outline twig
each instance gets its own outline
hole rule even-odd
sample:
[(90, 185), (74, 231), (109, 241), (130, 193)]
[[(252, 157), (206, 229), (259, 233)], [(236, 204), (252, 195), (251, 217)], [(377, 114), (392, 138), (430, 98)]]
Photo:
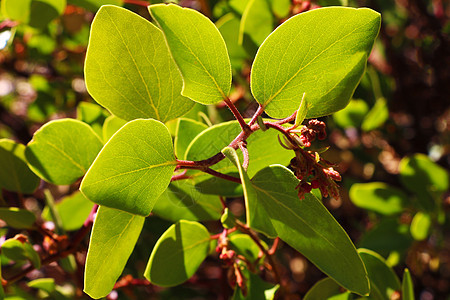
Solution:
[(146, 7), (150, 5), (151, 4), (147, 1), (139, 0), (124, 0), (124, 3), (137, 5), (140, 6)]
[(230, 109), (237, 120), (238, 121), (243, 132), (247, 132), (251, 131), (250, 127), (245, 121), (240, 113), (237, 109), (235, 105), (231, 102), (229, 98), (225, 98), (224, 101), (227, 105), (229, 109)]

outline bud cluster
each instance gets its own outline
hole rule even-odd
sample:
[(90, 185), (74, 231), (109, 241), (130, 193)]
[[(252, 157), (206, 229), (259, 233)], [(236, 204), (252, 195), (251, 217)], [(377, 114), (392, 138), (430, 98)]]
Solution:
[(291, 160), (291, 166), (296, 176), (300, 181), (296, 188), (300, 199), (303, 199), (305, 194), (311, 192), (311, 190), (319, 188), (323, 197), (330, 197), (339, 198), (339, 192), (338, 187), (335, 181), (340, 181), (342, 176), (334, 169), (331, 163), (321, 158), (318, 152), (305, 150), (304, 147), (310, 147), (312, 142), (316, 139), (322, 140), (326, 138), (326, 126), (324, 122), (314, 119), (309, 121), (308, 124), (299, 130), (295, 129), (289, 132), (297, 136), (293, 139), (300, 142), (298, 146), (290, 147), (296, 152), (296, 157)]

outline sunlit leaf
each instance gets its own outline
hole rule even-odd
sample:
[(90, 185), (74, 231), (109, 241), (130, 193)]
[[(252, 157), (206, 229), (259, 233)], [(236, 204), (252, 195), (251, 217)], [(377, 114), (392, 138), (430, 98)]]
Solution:
[(186, 179), (172, 182), (157, 201), (153, 209), (153, 212), (160, 217), (175, 222), (183, 219), (185, 220), (196, 221), (217, 220), (221, 217), (222, 205), (218, 196), (202, 194), (195, 188), (194, 183), (191, 179)]
[(376, 212), (385, 215), (391, 215), (398, 214), (404, 211), (408, 201), (407, 195), (401, 190), (381, 182), (371, 182), (369, 183), (357, 183), (352, 185), (349, 192), (351, 201), (358, 207)]
[(250, 0), (247, 5), (241, 18), (239, 34), (239, 44), (243, 45), (248, 52), (254, 56), (258, 48), (266, 38), (272, 31), (274, 27), (273, 25), (274, 19), (268, 0)]
[(368, 111), (368, 105), (364, 100), (356, 99), (351, 100), (346, 108), (337, 112), (333, 114), (333, 119), (337, 124), (339, 126), (345, 129), (350, 127), (359, 128), (364, 119), (364, 118)]
[(158, 286), (174, 286), (182, 283), (189, 279), (196, 271), (209, 252), (210, 242), (210, 237), (209, 233), (205, 227), (199, 223), (182, 220), (173, 225), (160, 237), (153, 250), (146, 269), (144, 275), (149, 281)]
[(8, 139), (0, 139), (0, 187), (10, 191), (25, 193), (32, 193), (39, 186), (39, 179), (30, 169), (27, 165), (25, 157), (25, 146)]
[(299, 106), (302, 94), (306, 92), (310, 106), (306, 118), (318, 117), (338, 111), (347, 105), (364, 72), (367, 59), (379, 30), (380, 24), (380, 14), (367, 8), (358, 9), (339, 7), (328, 7), (314, 10), (299, 14), (291, 18), (278, 27), (264, 42), (258, 51), (253, 64), (251, 74), (251, 90), (256, 100), (265, 107), (265, 112), (272, 117), (282, 118), (291, 115)]
[(366, 249), (357, 249), (363, 261), (369, 276), (371, 289), (369, 296), (375, 299), (386, 300), (392, 299), (391, 297), (394, 292), (401, 290), (401, 285), (399, 280), (394, 271), (387, 265), (385, 261), (380, 255), (373, 251)]
[(422, 212), (418, 212), (413, 218), (411, 224), (410, 230), (413, 238), (418, 241), (421, 241), (426, 239), (430, 233), (432, 224), (432, 220), (430, 215), (426, 213)]
[(413, 300), (415, 299), (414, 292), (414, 288), (413, 283), (409, 269), (405, 268), (403, 275), (402, 288), (402, 299), (405, 300)]
[(106, 142), (122, 127), (127, 123), (126, 121), (117, 117), (113, 115), (110, 115), (105, 121), (103, 125), (103, 129), (102, 132), (103, 140)]
[(222, 35), (227, 47), (232, 67), (239, 70), (243, 68), (244, 61), (247, 57), (246, 53), (242, 46), (238, 44), (240, 21), (233, 13), (229, 13), (217, 20), (216, 25)]
[(227, 147), (222, 150), (222, 153), (238, 168), (243, 188), (246, 213), (246, 221), (248, 226), (253, 229), (263, 233), (270, 237), (276, 237), (277, 234), (270, 220), (270, 218), (264, 207), (259, 203), (256, 191), (251, 183), (246, 171), (244, 169), (241, 164), (238, 156), (235, 150), (231, 147)]
[(30, 168), (40, 177), (49, 182), (56, 184), (71, 184), (84, 175), (94, 160), (103, 145), (100, 139), (95, 133), (90, 126), (80, 121), (72, 119), (61, 119), (53, 121), (47, 123), (34, 133), (33, 139), (29, 142), (25, 151), (25, 155), (28, 161)]
[(214, 104), (226, 98), (231, 88), (231, 66), (225, 43), (216, 26), (206, 17), (193, 9), (185, 8), (172, 4), (157, 4), (149, 6), (149, 11), (164, 33), (168, 45), (171, 53), (183, 77), (183, 95), (203, 104)]
[(349, 292), (342, 293), (341, 288), (333, 279), (329, 278), (324, 278), (316, 283), (313, 287), (311, 287), (303, 299), (306, 300), (329, 299), (337, 300), (337, 297), (338, 295), (343, 298), (338, 298), (340, 300), (348, 299), (349, 300), (354, 299)]
[(88, 199), (101, 205), (119, 209), (132, 213), (145, 216), (149, 215), (156, 201), (168, 186), (176, 165), (176, 161), (173, 152), (172, 138), (164, 124), (152, 119), (138, 119), (129, 122), (114, 135), (103, 148), (82, 181), (80, 189)]
[(1, 3), (3, 16), (12, 20), (21, 22), (30, 26), (42, 29), (51, 21), (63, 13), (66, 6), (66, 0), (3, 0)]
[[(63, 230), (71, 231), (76, 230), (80, 228), (90, 213), (94, 204), (86, 198), (81, 192), (76, 192), (71, 195), (66, 197), (56, 204), (55, 207), (61, 221)], [(47, 206), (43, 211), (42, 217), (48, 220), (53, 220)]]
[(14, 207), (0, 207), (0, 219), (4, 221), (9, 226), (18, 229), (28, 229), (32, 228), (35, 221), (36, 217), (33, 213), (27, 210)]
[(99, 207), (92, 231), (86, 260), (84, 280), (84, 292), (93, 298), (98, 299), (107, 296), (111, 291), (118, 278), (121, 274), (138, 238), (143, 226), (145, 219), (144, 217), (130, 214), (126, 212), (104, 207)]
[(179, 118), (177, 124), (174, 143), (175, 152), (176, 156), (180, 159), (185, 159), (185, 153), (189, 145), (194, 138), (200, 133), (204, 130), (208, 128), (205, 124), (200, 122), (189, 119)]
[(375, 104), (367, 114), (364, 119), (361, 125), (362, 130), (366, 131), (370, 131), (378, 128), (384, 124), (387, 120), (389, 117), (389, 111), (387, 106), (387, 102), (385, 98), (380, 98), (376, 100)]
[(364, 266), (352, 242), (340, 225), (317, 198), (310, 194), (306, 194), (304, 200), (299, 200), (295, 188), (299, 182), (293, 173), (285, 167), (277, 165), (273, 165), (259, 171), (251, 180), (257, 193), (258, 201), (264, 206), (279, 237), (288, 244), (306, 257), (321, 270), (336, 281), (342, 286), (356, 293), (363, 295), (369, 291), (369, 283)]
[(178, 70), (170, 55), (162, 33), (156, 26), (134, 13), (123, 8), (112, 6), (103, 6), (98, 12), (92, 24), (89, 46), (86, 54), (85, 71), (86, 85), (89, 92), (94, 99), (118, 117), (127, 120), (139, 118), (154, 118), (163, 122), (180, 116), (193, 107), (194, 103), (181, 95), (182, 80)]

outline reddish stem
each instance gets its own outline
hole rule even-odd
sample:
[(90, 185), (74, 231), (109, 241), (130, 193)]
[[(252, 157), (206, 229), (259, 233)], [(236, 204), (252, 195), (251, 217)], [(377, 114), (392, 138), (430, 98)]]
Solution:
[(171, 182), (190, 178), (190, 176), (186, 175), (187, 170), (184, 170), (184, 171), (178, 174), (172, 176), (171, 178)]
[(260, 105), (255, 113), (252, 117), (252, 118), (248, 124), (250, 126), (252, 126), (256, 121), (259, 116), (264, 112), (264, 108)]
[(229, 109), (230, 109), (237, 120), (238, 121), (243, 132), (247, 132), (251, 131), (250, 127), (245, 121), (240, 113), (237, 109), (235, 105), (233, 104), (229, 98), (225, 98), (224, 101), (227, 105)]
[(147, 1), (139, 0), (124, 0), (124, 3), (137, 5), (140, 6), (146, 7), (150, 5), (151, 4)]

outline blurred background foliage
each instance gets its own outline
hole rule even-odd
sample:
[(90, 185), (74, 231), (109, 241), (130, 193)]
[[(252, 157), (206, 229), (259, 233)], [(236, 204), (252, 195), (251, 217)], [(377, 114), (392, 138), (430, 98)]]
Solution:
[[(252, 60), (259, 46), (276, 26), (292, 15), (322, 6), (338, 5), (373, 8), (382, 14), (383, 21), (380, 34), (369, 60), (367, 71), (347, 108), (321, 120), (327, 122), (330, 148), (324, 156), (336, 164), (343, 178), (340, 200), (324, 198), (324, 202), (358, 247), (370, 249), (381, 255), (401, 279), (404, 268), (408, 268), (412, 276), (417, 300), (450, 299), (450, 196), (449, 192), (450, 138), (450, 4), (442, 0), (323, 0), (313, 1), (293, 0), (184, 0), (180, 5), (198, 9), (214, 21), (225, 39), (233, 66), (234, 83), (231, 98), (245, 117), (251, 116), (258, 107), (250, 94), (248, 82)], [(147, 8), (149, 1), (129, 0), (1, 0), (0, 36), (0, 136), (27, 145), (35, 131), (48, 121), (66, 117), (76, 118), (91, 125), (99, 135), (107, 137), (124, 123), (119, 120), (108, 120), (109, 112), (98, 106), (86, 91), (83, 76), (83, 64), (89, 37), (89, 28), (97, 9), (104, 4), (121, 5), (149, 19)], [(48, 265), (27, 275), (28, 281), (21, 281), (7, 289), (8, 299), (32, 299), (49, 297), (55, 299), (82, 297), (82, 265), (87, 252), (83, 251), (64, 262)], [(150, 286), (139, 288), (123, 288), (109, 297), (137, 299), (183, 299), (225, 297), (221, 285), (222, 269), (210, 256), (196, 275), (184, 285), (166, 290)], [(41, 189), (23, 201), (25, 208), (44, 220), (52, 220), (52, 210), (57, 209), (63, 222), (63, 229), (69, 232), (80, 228), (93, 205), (76, 193), (77, 185), (57, 186), (46, 183), (55, 198), (55, 205), (45, 201)], [(293, 292), (302, 296), (324, 275), (298, 253), (285, 244), (277, 253)], [(124, 273), (140, 279), (151, 248), (158, 238), (172, 223), (152, 216), (146, 223), (137, 246)], [(205, 107), (198, 104), (186, 117), (209, 124), (232, 119), (232, 114), (222, 105)], [(2, 213), (1, 230), (2, 242), (23, 231)], [(3, 190), (1, 206), (19, 206), (13, 192)], [(232, 197), (230, 207), (236, 216), (243, 216), (243, 199)], [(43, 239), (35, 232), (29, 232), (29, 239), (39, 252)], [(33, 254), (25, 246), (22, 259), (33, 261)], [(2, 250), (1, 263), (7, 268), (10, 257)], [(176, 121), (169, 121), (167, 125), (174, 131)], [(217, 222), (211, 222), (209, 228), (218, 228)], [(79, 207), (79, 213), (73, 217), (74, 207)]]

